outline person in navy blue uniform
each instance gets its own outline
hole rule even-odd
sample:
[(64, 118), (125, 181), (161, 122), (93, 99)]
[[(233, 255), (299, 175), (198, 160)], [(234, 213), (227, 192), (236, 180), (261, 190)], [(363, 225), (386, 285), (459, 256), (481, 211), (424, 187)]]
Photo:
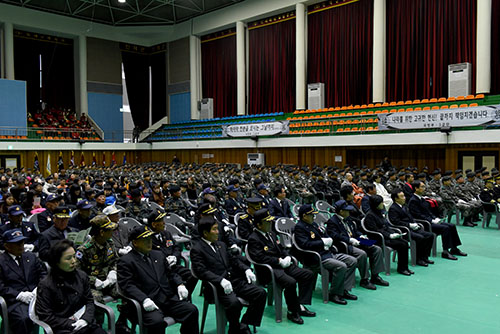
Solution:
[(426, 188), (424, 183), (416, 179), (413, 184), (414, 193), (408, 202), (408, 206), (410, 213), (414, 219), (424, 220), (430, 223), (432, 228), (432, 232), (438, 235), (441, 235), (443, 252), (442, 253), (443, 258), (451, 260), (457, 260), (456, 256), (468, 256), (457, 247), (462, 244), (455, 225), (449, 223), (443, 222), (432, 213), (427, 203), (423, 197)]
[(406, 227), (410, 232), (410, 237), (416, 242), (417, 250), (417, 260), (415, 264), (426, 267), (435, 262), (429, 259), (433, 243), (434, 235), (430, 232), (426, 231), (418, 224), (414, 220), (405, 204), (406, 198), (404, 192), (400, 189), (395, 189), (391, 195), (393, 202), (388, 212), (389, 220), (393, 225)]
[[(333, 239), (328, 236), (324, 227), (314, 222), (314, 214), (317, 213), (310, 204), (303, 204), (299, 210), (299, 216), (300, 220), (296, 225), (294, 230), (295, 240), (300, 248), (317, 252), (320, 254), (323, 265), (330, 273), (331, 279), (330, 296), (329, 298), (332, 302), (343, 305), (348, 304), (344, 299), (353, 300), (357, 300), (357, 297), (349, 292), (355, 286), (355, 272), (357, 265), (357, 259), (349, 255), (336, 252), (335, 248), (331, 247), (333, 243)], [(304, 256), (303, 262), (307, 267), (312, 268), (319, 269), (319, 264), (315, 256)]]
[[(212, 283), (217, 289), (218, 298), (224, 307), (229, 324), (229, 334), (250, 334), (251, 332), (248, 325), (260, 326), (266, 302), (266, 290), (253, 284), (256, 278), (249, 266), (241, 259), (240, 255), (234, 255), (227, 250), (227, 246), (223, 243), (218, 241), (219, 228), (217, 223), (213, 217), (204, 217), (199, 221), (198, 230), (201, 238), (194, 242), (190, 253), (192, 266), (195, 275), (203, 281)], [(240, 320), (242, 306), (238, 298), (238, 296), (249, 302), (248, 309)], [(205, 298), (212, 298), (212, 290), (204, 283), (203, 288)]]
[(280, 217), (293, 218), (293, 214), (292, 214), (290, 206), (286, 198), (286, 191), (284, 187), (278, 186), (273, 192), (275, 197), (269, 201), (269, 211), (272, 216), (276, 217)]
[(255, 212), (256, 212), (262, 208), (262, 204), (263, 202), (261, 198), (253, 197), (247, 199), (247, 213), (240, 216), (238, 223), (238, 234), (242, 239), (247, 240), (252, 233), (255, 227), (254, 222), (254, 216)]
[(47, 197), (45, 206), (46, 210), (37, 215), (38, 221), (38, 225), (40, 233), (41, 233), (50, 228), (53, 224), (53, 218), (54, 210), (58, 207), (60, 202), (62, 198), (59, 194), (51, 194)]
[(229, 185), (227, 189), (228, 194), (228, 198), (225, 201), (224, 207), (226, 211), (230, 218), (230, 222), (233, 223), (232, 219), (236, 214), (241, 212), (245, 212), (245, 205), (242, 201), (242, 200), (238, 195), (240, 188), (238, 188), (233, 185)]
[(78, 212), (70, 218), (68, 225), (78, 231), (85, 230), (91, 227), (90, 221), (94, 216), (91, 211), (93, 204), (87, 200), (80, 200), (76, 205)]
[(24, 237), (26, 238), (24, 242), (25, 247), (25, 251), (37, 251), (40, 234), (36, 230), (35, 226), (32, 222), (24, 221), (23, 220), (25, 213), (19, 205), (15, 205), (8, 208), (8, 221), (4, 225), (0, 226), (0, 249), (4, 249), (3, 244), (3, 237), (1, 237), (6, 230), (16, 229), (20, 229)]
[(255, 197), (263, 199), (262, 200), (262, 207), (267, 208), (269, 205), (270, 198), (269, 197), (269, 190), (267, 186), (263, 183), (261, 183), (261, 184), (257, 186), (257, 191), (255, 195)]
[(67, 239), (67, 235), (71, 232), (75, 232), (74, 228), (68, 227), (69, 218), (70, 218), (69, 212), (69, 208), (65, 206), (58, 206), (54, 211), (54, 216), (53, 225), (48, 229), (42, 233), (39, 242), (39, 255), (40, 259), (47, 262), (49, 261), (50, 251), (51, 246), (57, 241)]
[(2, 237), (6, 251), (0, 255), (0, 295), (5, 298), (8, 308), (8, 314), (10, 322), (10, 330), (18, 334), (26, 334), (31, 333), (33, 326), (28, 314), (28, 310), (29, 304), (34, 295), (33, 291), (41, 280), (45, 277), (47, 273), (44, 265), (32, 252), (24, 252), (24, 244), (27, 239), (20, 229), (12, 229), (4, 232)]
[[(301, 268), (294, 264), (291, 257), (286, 249), (280, 245), (275, 233), (271, 231), (271, 226), (274, 222), (274, 217), (270, 216), (267, 209), (261, 209), (255, 213), (254, 222), (256, 229), (253, 231), (248, 240), (248, 250), (251, 257), (260, 263), (270, 265), (273, 269), (273, 274), (278, 283), (283, 289), (285, 298), (288, 308), (287, 318), (293, 322), (299, 324), (303, 324), (304, 322), (301, 316), (313, 317), (317, 314), (310, 311), (303, 305), (310, 305), (311, 303), (313, 288), (313, 272), (305, 268)], [(265, 284), (269, 283), (271, 279), (267, 270), (260, 267), (256, 267), (256, 273), (260, 283)], [(299, 288), (299, 293), (297, 297), (297, 284)]]
[(121, 291), (127, 296), (137, 300), (143, 307), (143, 323), (150, 333), (164, 333), (166, 325), (163, 317), (168, 316), (181, 323), (180, 334), (199, 334), (198, 315), (198, 309), (194, 305), (187, 301), (188, 291), (181, 277), (171, 269), (163, 253), (152, 249), (152, 237), (154, 233), (148, 226), (137, 226), (128, 234), (134, 248), (127, 254), (120, 258), (117, 266), (118, 282)]

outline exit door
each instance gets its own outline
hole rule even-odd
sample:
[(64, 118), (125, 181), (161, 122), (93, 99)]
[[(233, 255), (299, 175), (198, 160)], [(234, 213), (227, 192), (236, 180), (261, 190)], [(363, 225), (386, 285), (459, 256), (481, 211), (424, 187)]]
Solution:
[(483, 167), (486, 167), (489, 171), (494, 167), (498, 167), (499, 163), (499, 156), (498, 151), (459, 151), (458, 154), (458, 168), (463, 170), (470, 169), (474, 171)]

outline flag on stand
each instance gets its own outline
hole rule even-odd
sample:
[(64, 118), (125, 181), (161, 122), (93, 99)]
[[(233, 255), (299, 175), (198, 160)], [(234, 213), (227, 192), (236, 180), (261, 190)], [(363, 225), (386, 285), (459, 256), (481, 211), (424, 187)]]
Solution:
[(116, 164), (115, 153), (113, 150), (112, 157), (111, 166), (117, 165)]
[(60, 170), (64, 169), (64, 167), (63, 156), (62, 151), (60, 151), (58, 162), (58, 171), (62, 171)]
[(85, 160), (83, 152), (81, 152), (81, 160), (80, 165), (81, 167), (85, 167), (86, 163), (85, 165)]
[(49, 152), (47, 159), (46, 170), (49, 175), (51, 174), (51, 161), (50, 154)]
[(104, 151), (102, 154), (102, 166), (106, 166), (106, 162), (105, 159), (106, 161), (105, 153)]
[(96, 166), (97, 162), (96, 161), (96, 156), (94, 151), (93, 153), (92, 162), (92, 166)]
[(71, 152), (70, 166), (73, 167), (75, 166), (74, 153), (74, 151)]
[(124, 166), (127, 162), (126, 157), (126, 153), (124, 153), (123, 158), (123, 164)]
[(35, 172), (40, 171), (40, 167), (38, 158), (38, 154), (39, 153), (35, 152), (34, 163), (34, 170)]

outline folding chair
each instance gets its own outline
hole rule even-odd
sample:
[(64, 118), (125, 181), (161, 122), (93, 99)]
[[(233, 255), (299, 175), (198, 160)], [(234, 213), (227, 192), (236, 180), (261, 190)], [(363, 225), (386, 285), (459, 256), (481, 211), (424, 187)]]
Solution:
[(364, 217), (361, 221), (361, 226), (364, 231), (371, 237), (379, 241), (382, 249), (382, 251), (384, 258), (384, 263), (386, 275), (390, 275), (390, 263), (391, 257), (390, 259), (391, 252), (395, 252), (394, 253), (393, 262), (395, 259), (396, 253), (393, 249), (388, 246), (385, 245), (385, 239), (383, 235), (381, 233), (369, 230), (366, 228), (364, 222), (365, 218)]

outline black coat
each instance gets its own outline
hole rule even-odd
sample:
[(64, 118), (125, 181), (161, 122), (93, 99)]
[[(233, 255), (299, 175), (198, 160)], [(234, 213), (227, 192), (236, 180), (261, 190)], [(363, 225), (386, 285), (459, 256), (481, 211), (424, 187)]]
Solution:
[(282, 200), (280, 205), (278, 202), (276, 198), (274, 198), (270, 200), (269, 207), (269, 213), (273, 216), (278, 217), (282, 217), (293, 218), (293, 215), (289, 204), (286, 200)]
[[(48, 261), (50, 250), (51, 245), (60, 240), (64, 240), (65, 238), (63, 231), (58, 230), (54, 225), (42, 233), (39, 239), (39, 255), (40, 259), (44, 261)], [(68, 233), (76, 231), (73, 228), (67, 227), (66, 232)]]
[(424, 198), (418, 198), (414, 193), (410, 199), (408, 203), (408, 207), (411, 214), (413, 218), (423, 220), (430, 222), (435, 218), (436, 218), (431, 212), (427, 203)]
[[(40, 235), (36, 230), (35, 225), (31, 222), (22, 222), (20, 228), (23, 234), (27, 239), (25, 240), (25, 244), (33, 244), (35, 247), (35, 251), (38, 250), (38, 247)], [(11, 229), (17, 228), (8, 222), (0, 227), (0, 249), (4, 250), (3, 233)]]
[(4, 297), (10, 310), (14, 307), (16, 303), (21, 303), (15, 299), (19, 293), (25, 291), (32, 291), (47, 274), (46, 268), (40, 260), (32, 252), (26, 252), (21, 255), (23, 265), (23, 269), (16, 263), (12, 257), (7, 252), (0, 254), (0, 295)]
[(390, 234), (399, 232), (391, 227), (390, 226), (386, 219), (382, 216), (372, 211), (369, 211), (365, 218), (364, 222), (366, 229), (374, 232), (378, 232), (383, 235), (385, 239), (390, 239)]
[(63, 334), (73, 333), (74, 328), (70, 325), (75, 322), (69, 319), (73, 314), (84, 306), (86, 307), (85, 312), (81, 318), (89, 324), (95, 323), (94, 313), (95, 311), (94, 300), (91, 291), (88, 277), (83, 271), (77, 270), (70, 274), (61, 274), (59, 270), (54, 270), (43, 280), (40, 283), (37, 290), (37, 298), (35, 306), (36, 313), (40, 319), (45, 322), (53, 329), (54, 333)]
[(177, 263), (180, 263), (181, 258), (182, 248), (175, 243), (173, 237), (169, 231), (164, 230), (159, 233), (155, 234), (152, 238), (153, 246), (153, 250), (157, 250), (162, 252), (165, 257), (173, 255), (177, 258)]
[(410, 226), (409, 224), (415, 222), (409, 211), (410, 210), (406, 207), (402, 207), (398, 204), (397, 203), (393, 203), (389, 209), (388, 213), (389, 219), (392, 224), (397, 225), (403, 226), (411, 230)]
[(152, 266), (146, 261), (140, 253), (134, 249), (119, 259), (117, 267), (118, 285), (125, 295), (137, 300), (142, 304), (145, 299), (149, 298), (156, 302), (165, 303), (169, 300), (178, 300), (177, 291), (177, 286), (184, 283), (179, 275), (172, 271), (169, 266), (163, 253), (152, 249), (149, 255), (151, 260)]
[[(358, 231), (357, 227), (349, 217), (345, 218), (343, 223), (338, 215), (334, 215), (326, 222), (327, 232), (328, 236), (333, 239), (334, 243), (337, 247), (341, 246), (342, 242), (347, 244), (348, 252), (351, 255), (353, 251), (353, 247), (350, 243), (350, 238), (358, 238), (363, 234)], [(347, 224), (350, 230), (350, 233), (344, 225), (344, 223)], [(343, 249), (343, 247), (339, 249)]]
[[(308, 250), (314, 251), (320, 254), (322, 261), (329, 258), (333, 258), (331, 250), (324, 250), (324, 244), (321, 238), (327, 238), (328, 236), (325, 231), (321, 231), (316, 223), (309, 224), (301, 220), (295, 226), (294, 232), (295, 240), (298, 246), (303, 249)], [(303, 256), (304, 265), (310, 266), (319, 264), (316, 256), (309, 254)]]

